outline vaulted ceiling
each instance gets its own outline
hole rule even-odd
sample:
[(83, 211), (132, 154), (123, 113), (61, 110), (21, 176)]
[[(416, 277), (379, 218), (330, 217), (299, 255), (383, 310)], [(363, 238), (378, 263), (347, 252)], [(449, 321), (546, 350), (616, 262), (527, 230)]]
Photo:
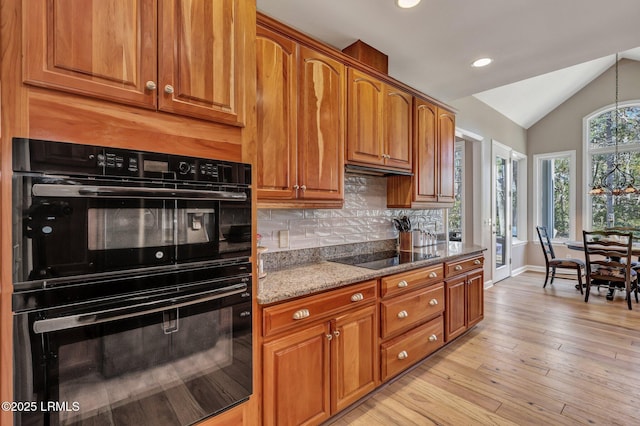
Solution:
[[(640, 22), (640, 0), (536, 0), (424, 0), (414, 9), (400, 9), (394, 0), (257, 0), (258, 10), (341, 50), (358, 39), (389, 55), (389, 75), (415, 88), (445, 102), (473, 95), (523, 127), (529, 127), (613, 64), (616, 52), (624, 52), (624, 57), (640, 61)], [(473, 68), (469, 65), (476, 59), (487, 56), (495, 61), (485, 68)]]

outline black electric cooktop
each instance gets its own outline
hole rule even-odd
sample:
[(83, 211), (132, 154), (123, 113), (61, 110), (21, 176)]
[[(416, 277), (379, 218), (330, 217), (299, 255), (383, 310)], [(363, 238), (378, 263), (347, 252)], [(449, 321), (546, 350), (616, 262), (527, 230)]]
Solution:
[(398, 252), (396, 251), (386, 251), (380, 252), (362, 254), (341, 258), (329, 259), (329, 261), (376, 270), (398, 265), (439, 257), (439, 255), (432, 253)]

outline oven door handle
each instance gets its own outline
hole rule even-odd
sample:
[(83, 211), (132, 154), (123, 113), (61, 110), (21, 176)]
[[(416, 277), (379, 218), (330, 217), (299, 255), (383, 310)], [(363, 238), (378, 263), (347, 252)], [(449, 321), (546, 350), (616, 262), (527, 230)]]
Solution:
[(169, 298), (158, 301), (153, 301), (121, 307), (86, 313), (61, 317), (36, 320), (33, 325), (34, 332), (38, 334), (63, 330), (118, 320), (125, 319), (182, 307), (222, 298), (246, 292), (247, 288), (247, 283), (238, 283), (224, 288)]
[(113, 197), (126, 198), (160, 198), (164, 199), (209, 200), (240, 201), (247, 201), (247, 194), (244, 192), (237, 192), (217, 191), (165, 188), (153, 188), (106, 186), (78, 185), (52, 184), (34, 184), (32, 187), (32, 195), (38, 197), (67, 197), (78, 198), (82, 197), (87, 198)]

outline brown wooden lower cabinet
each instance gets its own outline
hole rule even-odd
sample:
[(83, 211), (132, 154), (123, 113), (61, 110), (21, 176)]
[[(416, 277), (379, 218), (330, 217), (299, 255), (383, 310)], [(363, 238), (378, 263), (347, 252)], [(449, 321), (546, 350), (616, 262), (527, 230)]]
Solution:
[[(376, 280), (344, 289), (309, 297), (264, 309), (263, 318), (274, 318), (286, 311), (303, 323), (286, 332), (278, 333), (263, 344), (263, 410), (264, 425), (307, 425), (318, 424), (373, 390), (379, 383), (378, 332), (378, 316), (375, 302), (377, 293), (368, 291), (378, 285)], [(347, 298), (341, 310), (336, 306), (337, 300), (342, 300), (345, 290), (355, 296)], [(323, 308), (331, 309), (331, 313), (323, 312)]]
[(442, 315), (439, 316), (424, 324), (398, 337), (381, 344), (381, 380), (385, 381), (410, 367), (430, 354), (439, 348), (444, 344), (444, 323)]
[(483, 318), (483, 256), (476, 255), (452, 262), (447, 262), (395, 274), (292, 301), (262, 308), (263, 425), (318, 425), (375, 389), (379, 384), (396, 376), (461, 334)]
[(445, 317), (445, 341), (448, 342), (460, 335), (483, 319), (484, 309), (484, 278), (483, 269), (480, 269), (485, 259), (477, 256), (455, 262), (445, 263), (445, 298), (446, 302)]

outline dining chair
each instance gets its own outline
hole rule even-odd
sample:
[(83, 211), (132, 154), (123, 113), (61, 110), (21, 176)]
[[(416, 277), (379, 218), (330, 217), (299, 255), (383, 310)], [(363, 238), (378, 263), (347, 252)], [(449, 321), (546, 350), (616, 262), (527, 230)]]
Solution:
[(570, 269), (576, 270), (578, 283), (577, 287), (583, 295), (583, 285), (582, 278), (583, 270), (585, 267), (585, 262), (579, 259), (571, 258), (556, 258), (546, 226), (536, 226), (536, 228), (543, 252), (545, 257), (546, 273), (545, 281), (543, 287), (545, 288), (549, 279), (550, 271), (551, 273), (551, 279), (550, 284), (553, 284), (557, 268)]
[(588, 302), (591, 286), (601, 287), (606, 282), (608, 288), (615, 290), (620, 288), (625, 290), (628, 309), (632, 309), (631, 294), (634, 290), (636, 303), (638, 303), (638, 275), (632, 266), (632, 254), (633, 234), (619, 231), (583, 231), (583, 241), (585, 253), (587, 276), (586, 274), (587, 283), (584, 302)]

